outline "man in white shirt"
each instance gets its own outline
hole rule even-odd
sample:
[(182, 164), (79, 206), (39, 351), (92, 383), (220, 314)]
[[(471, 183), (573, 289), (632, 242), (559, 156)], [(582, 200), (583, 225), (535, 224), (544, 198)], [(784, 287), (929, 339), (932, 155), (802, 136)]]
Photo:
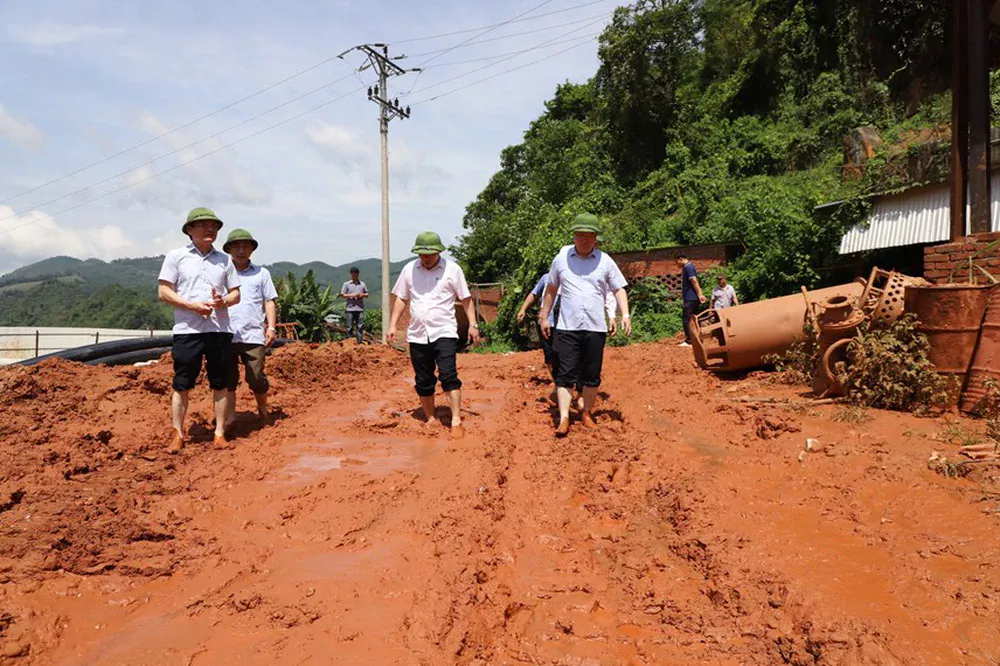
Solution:
[(572, 225), (574, 244), (563, 248), (552, 262), (539, 322), (543, 335), (552, 336), (552, 326), (547, 319), (558, 291), (560, 299), (560, 308), (553, 345), (556, 370), (556, 381), (560, 420), (556, 435), (562, 437), (568, 434), (571, 391), (578, 383), (583, 386), (582, 424), (589, 429), (597, 427), (592, 411), (600, 383), (604, 349), (608, 331), (606, 316), (606, 299), (608, 292), (613, 293), (621, 316), (621, 326), (627, 336), (632, 334), (627, 295), (624, 288), (628, 284), (614, 260), (595, 247), (600, 226), (596, 215), (579, 214)]
[(261, 423), (266, 426), (269, 422), (267, 402), (269, 382), (265, 372), (266, 348), (272, 344), (276, 337), (276, 306), (277, 294), (270, 272), (266, 268), (252, 263), (249, 258), (260, 245), (247, 230), (235, 229), (228, 236), (222, 249), (231, 256), (240, 280), (240, 302), (229, 310), (233, 334), (228, 365), (227, 382), (228, 400), (226, 425), (227, 431), (235, 421), (236, 411), (236, 389), (238, 385), (241, 364), (245, 369), (245, 380), (255, 397)]
[(727, 283), (727, 279), (725, 275), (720, 274), (717, 279), (717, 285), (712, 292), (712, 307), (715, 309), (722, 309), (734, 306), (739, 305), (738, 297), (733, 287)]
[(230, 257), (212, 247), (224, 223), (209, 208), (194, 208), (188, 215), (182, 230), (192, 241), (186, 246), (172, 251), (166, 255), (158, 277), (158, 298), (174, 308), (173, 351), (174, 370), (172, 404), (173, 437), (168, 448), (168, 453), (179, 453), (184, 444), (183, 424), (189, 404), (189, 392), (195, 385), (204, 360), (210, 386), (214, 391), (215, 433), (214, 444), (219, 447), (226, 447), (224, 428), (227, 402), (226, 380), (229, 346), (233, 337), (228, 308), (240, 302), (240, 281)]
[[(459, 340), (455, 306), (456, 300), (462, 303), (470, 323), (469, 338), (472, 344), (478, 342), (479, 334), (474, 306), (463, 271), (456, 262), (444, 259), (440, 255), (445, 249), (438, 234), (428, 231), (418, 235), (411, 251), (420, 257), (404, 267), (392, 291), (396, 298), (392, 311), (387, 338), (388, 343), (395, 342), (398, 320), (409, 305), (410, 323), (407, 332), (411, 361), (415, 374), (415, 386), (427, 423), (432, 426), (438, 423), (434, 403), (435, 387), (439, 377), (443, 391), (447, 394), (452, 415), (451, 430), (453, 439), (460, 439), (465, 435), (461, 421), (461, 383), (457, 373), (456, 358)], [(435, 365), (438, 373), (435, 377)]]

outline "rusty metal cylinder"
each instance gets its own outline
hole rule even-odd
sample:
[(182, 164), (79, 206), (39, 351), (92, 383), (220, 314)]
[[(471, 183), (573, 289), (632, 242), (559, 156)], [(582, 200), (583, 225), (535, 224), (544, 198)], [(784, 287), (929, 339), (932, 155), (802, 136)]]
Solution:
[(963, 411), (970, 412), (976, 411), (987, 394), (986, 380), (991, 378), (1000, 385), (1000, 287), (994, 286), (990, 293), (990, 297), (981, 329), (978, 342), (969, 371), (967, 383), (963, 393), (960, 406)]
[(840, 293), (812, 305), (818, 328), (818, 353), (821, 363), (813, 379), (813, 392), (822, 397), (841, 395), (844, 389), (836, 378), (835, 367), (836, 363), (846, 358), (846, 345), (834, 344), (853, 337), (858, 328), (865, 320), (866, 316), (860, 306), (859, 299), (852, 299)]
[(929, 343), (929, 358), (939, 373), (956, 378), (958, 391), (963, 388), (973, 357), (989, 298), (992, 285), (942, 284), (938, 285), (907, 285), (905, 292), (905, 311), (916, 315), (918, 321), (917, 330), (927, 336)]
[(692, 339), (695, 357), (700, 367), (715, 371), (735, 371), (764, 366), (766, 357), (786, 353), (793, 344), (804, 340), (806, 335), (804, 328), (808, 315), (807, 304), (820, 303), (839, 295), (857, 302), (864, 288), (862, 281), (808, 292), (804, 299), (802, 293), (702, 313), (694, 320), (695, 330)]

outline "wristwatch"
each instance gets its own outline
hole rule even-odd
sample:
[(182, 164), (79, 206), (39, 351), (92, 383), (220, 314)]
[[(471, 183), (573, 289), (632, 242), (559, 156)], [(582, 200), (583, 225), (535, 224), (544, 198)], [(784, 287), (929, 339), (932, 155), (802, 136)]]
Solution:
[(470, 329), (474, 328), (478, 330), (479, 328), (479, 326), (474, 324), (469, 326)]

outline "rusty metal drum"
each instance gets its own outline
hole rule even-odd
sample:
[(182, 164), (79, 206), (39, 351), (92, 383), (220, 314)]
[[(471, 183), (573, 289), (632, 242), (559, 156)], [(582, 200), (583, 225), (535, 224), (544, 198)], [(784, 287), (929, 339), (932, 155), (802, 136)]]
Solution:
[(963, 388), (971, 363), (993, 285), (940, 284), (936, 285), (907, 285), (905, 292), (905, 311), (916, 315), (918, 321), (917, 330), (927, 335), (930, 344), (929, 357), (939, 373), (956, 378), (959, 391)]
[(994, 286), (990, 293), (990, 297), (981, 329), (978, 342), (969, 371), (967, 383), (961, 399), (961, 410), (968, 412), (976, 412), (987, 393), (986, 380), (991, 378), (1000, 384), (1000, 287)]

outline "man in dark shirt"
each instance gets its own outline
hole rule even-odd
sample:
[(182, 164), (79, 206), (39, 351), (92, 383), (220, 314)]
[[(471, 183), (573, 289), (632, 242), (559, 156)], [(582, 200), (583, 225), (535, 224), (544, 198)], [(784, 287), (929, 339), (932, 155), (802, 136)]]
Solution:
[(697, 311), (700, 305), (708, 301), (702, 292), (694, 264), (690, 262), (686, 256), (682, 255), (677, 259), (682, 273), (682, 293), (683, 323), (685, 339), (679, 346), (686, 347), (691, 345), (692, 334), (691, 329), (691, 319)]

